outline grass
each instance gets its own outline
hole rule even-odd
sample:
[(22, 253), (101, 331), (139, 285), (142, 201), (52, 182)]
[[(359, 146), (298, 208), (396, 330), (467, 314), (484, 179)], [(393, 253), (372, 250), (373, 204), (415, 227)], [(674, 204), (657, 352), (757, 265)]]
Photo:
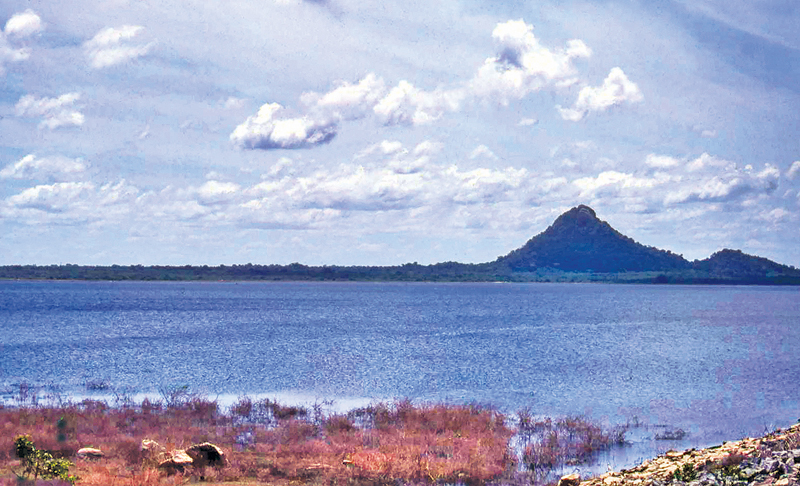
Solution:
[[(70, 473), (78, 476), (77, 486), (160, 486), (202, 481), (208, 484), (335, 485), (461, 484), (479, 485), (501, 479), (505, 482), (520, 478), (519, 460), (510, 443), (513, 436), (525, 436), (524, 464), (540, 469), (582, 459), (617, 439), (585, 420), (537, 421), (520, 419), (518, 427), (510, 427), (506, 416), (489, 407), (449, 405), (419, 405), (406, 400), (389, 403), (379, 403), (344, 414), (325, 413), (323, 403), (309, 409), (282, 405), (273, 401), (242, 397), (225, 412), (215, 402), (181, 389), (161, 392), (162, 399), (135, 404), (127, 399), (113, 408), (101, 401), (87, 400), (47, 407), (31, 405), (0, 409), (0, 484), (17, 484), (14, 472), (19, 470), (19, 461), (13, 451), (13, 437), (28, 433), (38, 448), (76, 463)], [(224, 449), (228, 465), (218, 469), (211, 467), (170, 475), (157, 469), (157, 460), (140, 451), (143, 439), (154, 440), (169, 450), (183, 449), (197, 443), (210, 442)], [(106, 455), (102, 460), (78, 459), (76, 453), (82, 447), (100, 448)], [(41, 481), (37, 484), (61, 484)]]
[(545, 472), (566, 465), (573, 465), (587, 462), (599, 451), (618, 445), (624, 444), (624, 434), (628, 428), (624, 427), (611, 430), (606, 430), (582, 417), (567, 417), (554, 420), (550, 418), (535, 420), (527, 410), (519, 411), (518, 430), (523, 449), (523, 460), (526, 466), (534, 472), (541, 471)]

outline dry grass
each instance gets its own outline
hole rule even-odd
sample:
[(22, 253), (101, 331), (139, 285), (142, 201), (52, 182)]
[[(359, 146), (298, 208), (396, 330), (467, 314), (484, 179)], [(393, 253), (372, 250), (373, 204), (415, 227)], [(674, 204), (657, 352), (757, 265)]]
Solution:
[[(38, 448), (69, 459), (76, 464), (71, 473), (79, 475), (78, 485), (127, 486), (176, 485), (199, 481), (230, 484), (254, 484), (375, 485), (379, 484), (457, 482), (472, 484), (484, 483), (515, 467), (515, 461), (507, 446), (514, 431), (506, 426), (504, 416), (488, 408), (437, 405), (429, 406), (413, 405), (408, 401), (378, 405), (354, 411), (347, 415), (329, 415), (267, 401), (256, 402), (244, 396), (227, 414), (221, 413), (216, 403), (196, 396), (167, 395), (161, 402), (146, 402), (137, 406), (109, 407), (103, 402), (89, 401), (52, 408), (30, 407), (0, 409), (0, 476), (4, 484), (17, 484), (12, 471), (20, 465), (13, 452), (13, 438), (20, 434), (29, 434)], [(226, 453), (229, 465), (220, 469), (187, 470), (184, 474), (169, 475), (156, 469), (156, 462), (142, 455), (140, 445), (143, 439), (155, 440), (169, 450), (207, 441), (220, 446)], [(94, 447), (105, 451), (106, 458), (96, 461), (75, 458), (80, 447)]]

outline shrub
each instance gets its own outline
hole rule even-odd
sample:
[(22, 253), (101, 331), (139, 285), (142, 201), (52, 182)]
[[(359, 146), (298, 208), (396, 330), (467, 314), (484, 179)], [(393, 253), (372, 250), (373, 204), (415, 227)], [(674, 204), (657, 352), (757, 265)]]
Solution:
[(690, 482), (696, 479), (698, 474), (693, 463), (685, 463), (682, 467), (675, 470), (672, 474), (670, 479), (681, 482)]
[(69, 461), (65, 459), (56, 459), (48, 452), (36, 449), (29, 435), (21, 435), (16, 437), (14, 442), (16, 455), (21, 461), (24, 476), (29, 478), (33, 475), (34, 481), (40, 477), (44, 479), (49, 479), (58, 478), (69, 482), (73, 484), (79, 478), (69, 475), (69, 468), (74, 465)]

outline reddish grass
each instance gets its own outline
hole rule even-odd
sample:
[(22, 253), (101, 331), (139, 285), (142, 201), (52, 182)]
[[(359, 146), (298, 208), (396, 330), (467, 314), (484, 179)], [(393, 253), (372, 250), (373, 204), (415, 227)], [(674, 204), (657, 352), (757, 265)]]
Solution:
[[(14, 436), (30, 434), (37, 447), (69, 459), (77, 464), (70, 473), (79, 475), (78, 485), (131, 486), (175, 485), (199, 479), (217, 482), (244, 481), (275, 484), (364, 484), (460, 482), (477, 484), (486, 482), (515, 467), (515, 461), (507, 446), (514, 431), (505, 425), (505, 417), (491, 409), (444, 405), (420, 406), (404, 401), (393, 404), (380, 404), (343, 415), (319, 416), (297, 407), (287, 407), (268, 401), (255, 402), (245, 396), (238, 400), (228, 415), (221, 413), (215, 402), (193, 396), (184, 400), (175, 400), (167, 406), (160, 402), (146, 401), (137, 407), (110, 408), (102, 402), (88, 401), (57, 408), (0, 408), (0, 479), (14, 481), (10, 472), (20, 464), (12, 452)], [(223, 469), (206, 468), (170, 476), (155, 469), (156, 461), (141, 454), (140, 445), (143, 439), (154, 439), (169, 450), (207, 441), (219, 445), (225, 452), (229, 464)], [(95, 447), (104, 451), (107, 457), (98, 461), (75, 459), (80, 447)]]
[(589, 461), (595, 452), (624, 442), (624, 429), (607, 431), (595, 424), (583, 418), (577, 417), (570, 417), (553, 420), (549, 418), (542, 420), (535, 420), (525, 411), (521, 411), (519, 419), (519, 433), (525, 443), (523, 461), (530, 470), (550, 470), (568, 464), (576, 464)]

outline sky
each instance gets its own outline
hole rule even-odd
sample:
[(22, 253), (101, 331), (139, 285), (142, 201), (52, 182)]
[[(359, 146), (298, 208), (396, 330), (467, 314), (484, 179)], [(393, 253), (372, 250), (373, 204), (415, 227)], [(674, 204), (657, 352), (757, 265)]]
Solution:
[(350, 265), (491, 261), (523, 245), (568, 209), (584, 203), (617, 230), (643, 244), (669, 250), (693, 261), (728, 247), (800, 267), (800, 23), (800, 4), (794, 0), (659, 0), (529, 1), (443, 0), (435, 1), (293, 0), (169, 1), (133, 0), (3, 1), (0, 11), (0, 264), (163, 265), (275, 264)]

